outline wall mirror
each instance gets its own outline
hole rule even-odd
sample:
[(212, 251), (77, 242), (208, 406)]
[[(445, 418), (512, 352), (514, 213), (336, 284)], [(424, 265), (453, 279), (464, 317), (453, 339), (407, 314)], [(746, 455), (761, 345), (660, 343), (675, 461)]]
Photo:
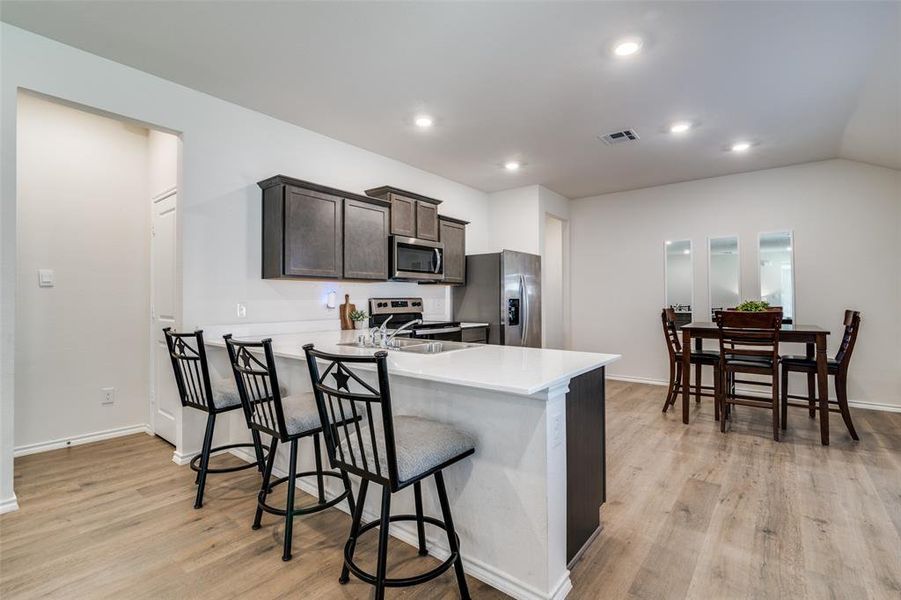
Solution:
[(690, 323), (693, 300), (693, 281), (692, 248), (691, 240), (674, 240), (665, 242), (665, 305), (674, 308), (677, 314), (677, 324)]
[(794, 320), (794, 297), (793, 236), (791, 231), (760, 233), (758, 246), (760, 298), (768, 302), (772, 306), (781, 306), (783, 310), (783, 321), (791, 324)]
[(739, 240), (738, 236), (724, 236), (720, 237), (708, 238), (708, 281), (709, 303), (711, 310), (711, 319), (715, 311), (737, 306), (741, 302)]

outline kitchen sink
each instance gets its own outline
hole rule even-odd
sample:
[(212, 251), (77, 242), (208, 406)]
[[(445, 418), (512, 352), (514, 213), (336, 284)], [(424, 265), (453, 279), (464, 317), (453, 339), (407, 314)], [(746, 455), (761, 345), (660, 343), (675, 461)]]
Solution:
[(460, 342), (448, 341), (436, 341), (420, 339), (398, 338), (394, 338), (385, 348), (371, 343), (345, 342), (336, 345), (377, 350), (381, 349), (390, 350), (420, 354), (437, 354), (476, 347), (479, 345)]

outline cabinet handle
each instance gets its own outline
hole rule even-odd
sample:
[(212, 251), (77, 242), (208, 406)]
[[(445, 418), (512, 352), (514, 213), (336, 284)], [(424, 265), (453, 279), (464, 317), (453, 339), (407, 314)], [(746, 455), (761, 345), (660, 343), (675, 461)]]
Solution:
[(434, 251), (435, 252), (436, 264), (434, 272), (436, 274), (440, 273), (442, 260), (440, 250), (437, 248), (435, 248)]

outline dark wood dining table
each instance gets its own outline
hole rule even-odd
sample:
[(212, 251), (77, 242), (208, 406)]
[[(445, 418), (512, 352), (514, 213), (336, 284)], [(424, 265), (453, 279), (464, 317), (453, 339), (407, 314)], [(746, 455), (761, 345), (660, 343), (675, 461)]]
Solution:
[[(806, 356), (816, 359), (817, 367), (816, 375), (821, 437), (822, 445), (829, 445), (829, 419), (826, 348), (829, 331), (817, 325), (783, 324), (780, 330), (779, 342), (806, 343)], [(682, 347), (682, 419), (685, 424), (689, 423), (690, 392), (689, 377), (691, 368), (690, 357), (692, 347), (691, 340), (695, 340), (695, 351), (702, 351), (704, 339), (718, 339), (718, 326), (712, 322), (691, 322), (681, 327), (683, 340)]]

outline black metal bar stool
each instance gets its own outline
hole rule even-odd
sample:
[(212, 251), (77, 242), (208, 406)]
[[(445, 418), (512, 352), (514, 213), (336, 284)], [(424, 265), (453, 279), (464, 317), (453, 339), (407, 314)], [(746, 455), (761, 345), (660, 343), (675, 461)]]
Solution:
[[(283, 398), (279, 387), (270, 338), (257, 342), (236, 342), (229, 333), (224, 336), (248, 426), (253, 434), (266, 433), (272, 437), (253, 524), (253, 530), (261, 528), (262, 512), (283, 516), (285, 521), (283, 561), (292, 559), (293, 516), (315, 513), (334, 506), (346, 498), (351, 512), (355, 513), (355, 505), (347, 472), (323, 471), (321, 460), (319, 435), (322, 431), (320, 416), (313, 393), (293, 395)], [(318, 497), (316, 504), (300, 508), (294, 506), (296, 478), (312, 476), (317, 477)], [(305, 437), (313, 437), (316, 467), (314, 471), (297, 472), (298, 441)], [(271, 480), (278, 442), (290, 443), (288, 475)], [(284, 509), (270, 505), (266, 501), (273, 488), (287, 482), (287, 501)], [(324, 477), (338, 478), (343, 482), (345, 491), (329, 501), (325, 498)]]
[[(350, 573), (375, 587), (375, 600), (383, 600), (386, 587), (405, 587), (427, 582), (454, 566), (461, 598), (470, 598), (465, 579), (458, 537), (455, 531), (442, 470), (474, 452), (474, 442), (471, 437), (443, 423), (413, 416), (393, 416), (385, 351), (380, 351), (371, 356), (350, 356), (329, 354), (315, 350), (312, 344), (304, 346), (321, 422), (331, 424), (323, 430), (331, 464), (360, 477), (361, 481), (350, 533), (344, 549), (344, 564), (339, 580), (342, 584), (348, 582)], [(400, 578), (387, 578), (387, 562), (389, 522), (416, 521), (420, 555), (427, 554), (424, 525), (428, 523), (445, 530), (451, 555), (435, 568), (415, 576)], [(376, 527), (380, 528), (376, 574), (365, 572), (354, 560), (354, 549), (360, 536)], [(421, 480), (434, 475), (443, 521), (422, 514)], [(381, 520), (362, 525), (362, 514), (369, 482), (382, 485)], [(415, 514), (390, 515), (391, 494), (410, 486), (414, 486)], [(379, 389), (368, 384), (347, 365), (370, 365), (376, 368)], [(329, 363), (321, 375), (317, 359)], [(374, 405), (380, 409), (380, 414), (373, 414)]]
[[(808, 408), (810, 418), (816, 417), (815, 401), (815, 376), (817, 369), (816, 359), (812, 355), (812, 348), (808, 348), (808, 356), (791, 355), (781, 356), (782, 374), (782, 429), (787, 427), (787, 410), (788, 406)], [(835, 357), (827, 360), (827, 374), (835, 376), (836, 402), (829, 400), (829, 404), (835, 404), (838, 408), (830, 407), (829, 412), (839, 412), (853, 440), (858, 441), (859, 437), (852, 422), (847, 396), (847, 378), (850, 361), (860, 327), (860, 311), (846, 310), (844, 316), (844, 331), (840, 347)], [(788, 394), (788, 372), (807, 373), (807, 396)], [(805, 400), (805, 403), (790, 402), (789, 399)]]
[[(258, 433), (253, 432), (253, 443), (230, 444), (213, 448), (212, 444), (216, 418), (218, 414), (235, 410), (241, 407), (240, 399), (236, 390), (224, 381), (212, 384), (209, 372), (202, 332), (199, 330), (192, 333), (176, 333), (165, 327), (164, 332), (182, 405), (204, 411), (208, 414), (205, 434), (201, 453), (193, 458), (190, 463), (190, 468), (197, 473), (195, 483), (198, 487), (194, 506), (196, 510), (202, 507), (206, 478), (209, 473), (228, 473), (256, 467), (262, 472), (266, 457)], [(254, 449), (257, 460), (251, 463), (233, 467), (211, 468), (209, 465), (211, 454), (235, 448), (250, 448)]]

